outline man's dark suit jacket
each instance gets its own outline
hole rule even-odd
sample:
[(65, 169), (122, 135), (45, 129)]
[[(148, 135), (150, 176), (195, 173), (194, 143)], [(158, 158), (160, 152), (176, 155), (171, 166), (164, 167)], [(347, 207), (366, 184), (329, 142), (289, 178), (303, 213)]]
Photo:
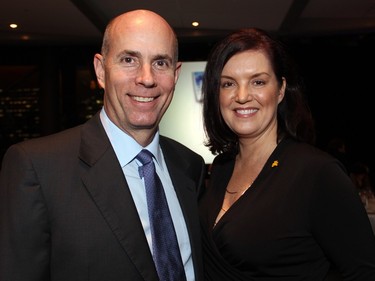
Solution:
[[(135, 281), (140, 280), (157, 281), (158, 277), (137, 211), (118, 160), (100, 121), (98, 113), (92, 119), (80, 126), (49, 136), (13, 145), (4, 156), (0, 180), (0, 281), (7, 281), (82, 281), (86, 280), (111, 281)], [(203, 187), (205, 174), (203, 158), (175, 141), (161, 136), (160, 143), (168, 169), (184, 214), (192, 248), (192, 256), (197, 281), (202, 280), (201, 247), (197, 201), (199, 189)]]

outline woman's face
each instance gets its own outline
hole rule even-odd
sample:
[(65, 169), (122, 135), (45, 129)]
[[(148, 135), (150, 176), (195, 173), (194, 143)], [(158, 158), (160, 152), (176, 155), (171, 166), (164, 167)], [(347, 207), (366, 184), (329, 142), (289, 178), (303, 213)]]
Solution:
[(257, 138), (272, 132), (277, 133), (277, 110), (278, 104), (283, 100), (286, 83), (284, 78), (282, 85), (278, 84), (276, 77), (269, 60), (263, 51), (255, 50), (249, 50), (237, 54), (230, 58), (224, 67), (221, 76), (219, 99), (221, 113), (226, 123), (233, 132), (241, 138)]

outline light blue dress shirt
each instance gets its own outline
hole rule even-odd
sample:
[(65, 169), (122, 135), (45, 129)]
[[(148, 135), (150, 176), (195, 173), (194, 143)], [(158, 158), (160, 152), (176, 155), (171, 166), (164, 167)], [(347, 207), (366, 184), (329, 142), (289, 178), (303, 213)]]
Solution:
[[(139, 144), (130, 136), (116, 126), (107, 116), (103, 107), (100, 113), (100, 118), (106, 132), (121, 166), (127, 181), (143, 227), (151, 251), (152, 253), (152, 242), (144, 182), (140, 177), (138, 171), (138, 167), (143, 165), (134, 157), (144, 148)], [(170, 176), (167, 169), (161, 149), (159, 145), (159, 132), (157, 132), (152, 142), (145, 148), (154, 154), (154, 161), (157, 173), (163, 185), (176, 232), (182, 258), (184, 265), (186, 276), (188, 281), (195, 281), (192, 259), (190, 243), (186, 225)]]

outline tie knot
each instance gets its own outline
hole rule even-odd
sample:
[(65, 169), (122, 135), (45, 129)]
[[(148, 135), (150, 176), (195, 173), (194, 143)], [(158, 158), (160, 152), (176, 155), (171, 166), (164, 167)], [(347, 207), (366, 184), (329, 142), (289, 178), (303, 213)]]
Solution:
[(136, 160), (137, 159), (144, 165), (148, 164), (148, 163), (152, 162), (152, 158), (153, 154), (149, 151), (145, 149), (144, 149), (136, 156)]

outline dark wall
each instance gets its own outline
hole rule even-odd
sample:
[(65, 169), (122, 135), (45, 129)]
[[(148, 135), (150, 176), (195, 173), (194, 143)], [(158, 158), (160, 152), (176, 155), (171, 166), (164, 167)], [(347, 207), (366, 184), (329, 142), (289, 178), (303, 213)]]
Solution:
[(374, 73), (373, 69), (375, 61), (375, 34), (369, 35), (342, 35), (312, 38), (304, 40), (299, 40), (293, 43), (293, 50), (298, 62), (307, 86), (307, 93), (312, 111), (316, 121), (318, 136), (318, 145), (325, 146), (333, 137), (340, 137), (346, 141), (348, 150), (355, 158), (372, 163), (375, 155), (375, 144), (371, 137), (375, 130), (373, 112), (372, 100), (375, 93)]
[[(373, 123), (375, 119), (372, 115), (372, 100), (375, 93), (374, 67), (375, 33), (365, 34), (348, 34), (320, 36), (288, 37), (281, 38), (289, 47), (299, 66), (307, 87), (307, 93), (309, 101), (316, 123), (318, 134), (318, 146), (324, 148), (330, 139), (337, 137), (343, 138), (347, 143), (348, 150), (354, 159), (362, 160), (374, 167), (375, 151), (375, 145), (371, 138), (374, 131)], [(1, 46), (0, 50), (3, 55), (0, 62), (0, 68), (9, 65), (34, 65), (39, 67), (42, 75), (41, 84), (44, 88), (44, 98), (42, 104), (45, 122), (41, 134), (47, 134), (73, 126), (84, 121), (78, 116), (81, 110), (76, 99), (81, 94), (76, 92), (77, 69), (87, 69), (95, 79), (92, 69), (92, 60), (94, 53), (100, 50), (99, 46)], [(206, 59), (211, 48), (221, 38), (211, 38), (196, 40), (180, 40), (180, 61), (201, 61)], [(53, 92), (45, 93), (46, 89)]]

